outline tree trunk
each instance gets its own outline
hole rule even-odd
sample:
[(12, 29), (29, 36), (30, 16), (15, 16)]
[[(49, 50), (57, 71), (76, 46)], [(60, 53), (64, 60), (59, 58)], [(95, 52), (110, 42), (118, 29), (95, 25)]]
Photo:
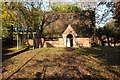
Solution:
[(10, 36), (9, 34), (10, 38), (10, 44), (13, 45), (13, 25), (11, 25), (10, 30)]
[(26, 36), (27, 44), (30, 48), (29, 40), (28, 42), (29, 38), (29, 34), (27, 29)]
[(110, 45), (111, 47), (109, 37), (107, 35), (107, 39), (108, 43), (107, 41), (109, 47)]
[[(44, 16), (45, 17), (43, 14), (43, 19), (41, 25), (40, 26), (39, 35), (39, 39), (43, 38), (42, 37), (43, 32), (44, 28), (43, 30), (44, 26), (45, 20)], [(43, 47), (42, 41), (40, 47)]]
[(39, 27), (37, 27), (36, 34), (36, 38), (37, 36), (36, 41), (36, 48), (39, 48), (39, 40), (40, 36), (39, 38), (40, 35), (39, 34), (40, 30), (39, 32)]
[(33, 49), (35, 49), (36, 44), (35, 40), (35, 36), (33, 32), (32, 36), (33, 35), (32, 39), (33, 41)]
[[(41, 28), (39, 33), (40, 37), (39, 36), (40, 40), (42, 38), (43, 30), (44, 22), (42, 22)], [(42, 41), (41, 43), (41, 47), (43, 47)]]

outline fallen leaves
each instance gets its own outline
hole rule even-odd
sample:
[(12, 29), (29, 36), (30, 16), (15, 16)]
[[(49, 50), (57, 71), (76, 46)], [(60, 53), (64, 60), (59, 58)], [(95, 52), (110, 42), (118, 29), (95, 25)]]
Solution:
[[(2, 74), (6, 77), (12, 73), (16, 70), (28, 60), (35, 54), (40, 51), (41, 52), (37, 55), (30, 61), (24, 66), (15, 74), (11, 77), (14, 78), (27, 78), (27, 77), (31, 78), (35, 78), (36, 73), (38, 72), (42, 73), (42, 77), (46, 76), (45, 77), (47, 78), (51, 76), (56, 77), (63, 77), (63, 75), (68, 68), (72, 66), (77, 68), (72, 70), (71, 73), (67, 73), (66, 76), (71, 77), (77, 77), (76, 69), (78, 69), (78, 73), (79, 71), (83, 77), (84, 76), (86, 75), (92, 78), (97, 77), (102, 78), (100, 77), (112, 79), (116, 78), (117, 80), (118, 76), (113, 73), (115, 72), (110, 72), (107, 68), (112, 69), (116, 72), (119, 72), (120, 68), (119, 66), (109, 66), (105, 64), (104, 65), (105, 61), (104, 59), (100, 59), (100, 57), (96, 57), (94, 53), (94, 55), (90, 53), (91, 55), (84, 53), (79, 53), (81, 55), (78, 55), (78, 51), (78, 50), (81, 51), (82, 49), (76, 49), (77, 53), (76, 54), (74, 49), (73, 53), (71, 50), (70, 52), (65, 50), (64, 48), (59, 49), (57, 48), (44, 48), (46, 49), (41, 48), (43, 49), (39, 49), (28, 51), (26, 52), (16, 56), (10, 59), (15, 61), (13, 61), (13, 63), (8, 64), (10, 65), (5, 66), (5, 70), (6, 69), (8, 70)], [(7, 64), (7, 61), (3, 63)], [(98, 48), (97, 49), (98, 51)]]

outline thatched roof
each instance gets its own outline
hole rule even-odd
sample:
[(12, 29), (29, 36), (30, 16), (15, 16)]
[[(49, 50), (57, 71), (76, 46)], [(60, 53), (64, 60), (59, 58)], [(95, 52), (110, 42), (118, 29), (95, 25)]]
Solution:
[(62, 34), (66, 29), (68, 26), (69, 25), (73, 26), (72, 27), (78, 35), (79, 36), (87, 36), (91, 35), (89, 36), (93, 35), (89, 33), (92, 33), (89, 31), (87, 31), (91, 29), (88, 29), (95, 26), (95, 12), (91, 10), (84, 10), (86, 11), (74, 12), (50, 12), (45, 14), (45, 18), (46, 22), (45, 24), (49, 23), (46, 27), (45, 25), (45, 29), (44, 34), (45, 32), (46, 36), (48, 35), (57, 36), (62, 36)]

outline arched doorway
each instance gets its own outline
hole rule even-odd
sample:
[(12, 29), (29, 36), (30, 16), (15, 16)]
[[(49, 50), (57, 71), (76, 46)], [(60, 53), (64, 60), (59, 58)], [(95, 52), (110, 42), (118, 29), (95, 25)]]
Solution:
[(68, 34), (66, 37), (66, 41), (67, 40), (66, 42), (67, 44), (66, 43), (67, 47), (73, 47), (73, 35), (72, 34)]

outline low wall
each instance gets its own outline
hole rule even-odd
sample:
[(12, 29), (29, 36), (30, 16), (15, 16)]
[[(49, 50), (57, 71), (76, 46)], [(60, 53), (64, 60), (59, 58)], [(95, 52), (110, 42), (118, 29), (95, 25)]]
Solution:
[[(73, 40), (73, 47), (91, 47), (90, 39), (88, 38), (75, 38), (77, 39)], [(58, 41), (45, 41), (44, 43), (44, 47), (66, 47), (64, 44), (64, 39), (63, 38), (59, 38)], [(77, 40), (78, 44), (80, 45), (77, 45), (77, 43), (75, 43)]]
[(91, 47), (91, 43), (89, 42), (91, 42), (90, 38), (76, 38), (79, 44), (83, 47)]
[[(58, 38), (58, 40), (55, 41), (45, 41), (43, 38), (41, 39), (40, 40), (39, 42), (41, 46), (42, 43), (43, 47), (67, 47), (64, 45), (64, 39), (63, 38)], [(91, 47), (90, 39), (89, 38), (75, 38), (75, 39), (73, 39), (73, 44), (74, 44), (73, 47)], [(28, 42), (29, 42), (30, 45), (33, 45), (33, 40), (30, 39)], [(76, 43), (76, 42), (78, 42)], [(77, 43), (79, 43), (77, 44)], [(79, 44), (79, 45), (78, 44)]]
[(58, 38), (58, 41), (44, 41), (44, 47), (64, 47), (64, 42), (63, 38)]

